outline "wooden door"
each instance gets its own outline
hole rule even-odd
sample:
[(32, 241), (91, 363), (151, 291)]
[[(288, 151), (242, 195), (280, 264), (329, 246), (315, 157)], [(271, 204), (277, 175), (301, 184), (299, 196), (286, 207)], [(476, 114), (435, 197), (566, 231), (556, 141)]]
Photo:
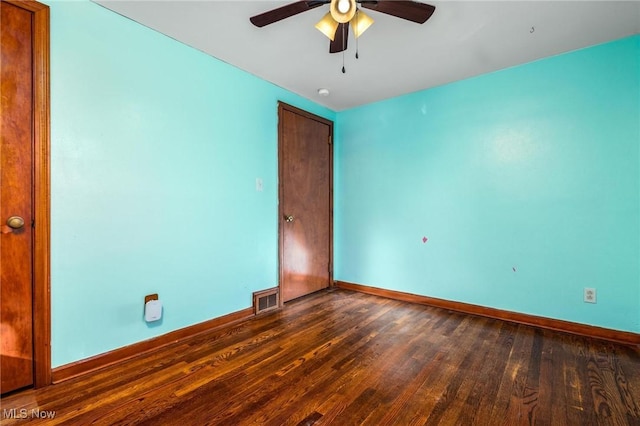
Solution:
[[(48, 7), (35, 2), (2, 2), (0, 4), (0, 40), (1, 52), (0, 75), (1, 86), (0, 119), (0, 280), (0, 394), (35, 384), (45, 385), (50, 376), (48, 274), (48, 190)], [(36, 30), (46, 31), (45, 35), (35, 36)], [(38, 215), (42, 223), (34, 227)]]
[(333, 123), (327, 120), (280, 102), (279, 107), (279, 167), (280, 189), (279, 199), (280, 223), (280, 276), (281, 296), (283, 302), (329, 287), (331, 282), (332, 258), (332, 143)]

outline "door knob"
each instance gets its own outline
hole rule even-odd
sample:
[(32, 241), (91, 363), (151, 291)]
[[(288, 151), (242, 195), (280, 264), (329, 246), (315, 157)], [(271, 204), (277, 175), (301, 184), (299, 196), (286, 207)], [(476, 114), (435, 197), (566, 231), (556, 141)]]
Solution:
[(6, 223), (10, 228), (15, 229), (19, 229), (23, 227), (25, 223), (23, 218), (19, 216), (13, 216), (9, 218), (8, 218)]
[(294, 216), (290, 215), (285, 215), (285, 221), (288, 222), (293, 222), (294, 220)]

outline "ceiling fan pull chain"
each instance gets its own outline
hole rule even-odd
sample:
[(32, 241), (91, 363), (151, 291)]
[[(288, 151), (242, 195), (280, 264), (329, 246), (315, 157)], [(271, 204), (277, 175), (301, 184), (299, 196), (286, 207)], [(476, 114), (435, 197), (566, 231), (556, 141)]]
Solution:
[(346, 40), (345, 31), (345, 27), (346, 26), (342, 25), (342, 34), (343, 32), (342, 40), (343, 44), (342, 55), (343, 58), (342, 59), (343, 64), (342, 69), (342, 73), (344, 74), (346, 73), (345, 64), (344, 66), (345, 60)]
[(355, 29), (358, 28), (358, 20), (360, 11), (358, 8), (356, 11), (355, 18), (354, 35), (356, 35), (355, 39), (356, 41), (356, 47), (355, 58), (359, 60), (359, 56), (358, 51), (359, 51), (358, 42), (359, 37), (357, 35)]

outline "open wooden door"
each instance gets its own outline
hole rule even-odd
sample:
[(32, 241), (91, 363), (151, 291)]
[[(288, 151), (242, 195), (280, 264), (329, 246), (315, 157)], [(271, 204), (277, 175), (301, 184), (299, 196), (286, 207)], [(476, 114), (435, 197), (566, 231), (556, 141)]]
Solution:
[(333, 122), (280, 102), (279, 107), (279, 180), (280, 186), (279, 201), (280, 223), (279, 229), (280, 239), (280, 283), (281, 297), (284, 302), (330, 287), (332, 278), (332, 176), (333, 172), (332, 161), (333, 155), (332, 144)]
[(0, 394), (33, 385), (42, 386), (50, 383), (49, 242), (49, 101), (48, 96), (49, 20), (48, 7), (33, 1), (1, 1), (0, 6), (1, 95), (0, 110), (0, 230), (1, 234), (0, 247)]

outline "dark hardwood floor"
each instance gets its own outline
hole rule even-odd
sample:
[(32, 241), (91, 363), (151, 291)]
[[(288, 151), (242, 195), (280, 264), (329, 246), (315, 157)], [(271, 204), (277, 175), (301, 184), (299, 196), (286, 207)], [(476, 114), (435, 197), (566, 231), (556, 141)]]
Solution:
[[(24, 424), (28, 422), (54, 424), (243, 425), (247, 424), (292, 425), (332, 424), (339, 425), (425, 424), (430, 425), (640, 425), (640, 348), (570, 335), (342, 290), (321, 292), (289, 303), (282, 311), (256, 318), (239, 325), (204, 334), (136, 359), (43, 389), (25, 391), (2, 399), (2, 424)], [(45, 416), (55, 414), (54, 419), (36, 419), (35, 414)]]

